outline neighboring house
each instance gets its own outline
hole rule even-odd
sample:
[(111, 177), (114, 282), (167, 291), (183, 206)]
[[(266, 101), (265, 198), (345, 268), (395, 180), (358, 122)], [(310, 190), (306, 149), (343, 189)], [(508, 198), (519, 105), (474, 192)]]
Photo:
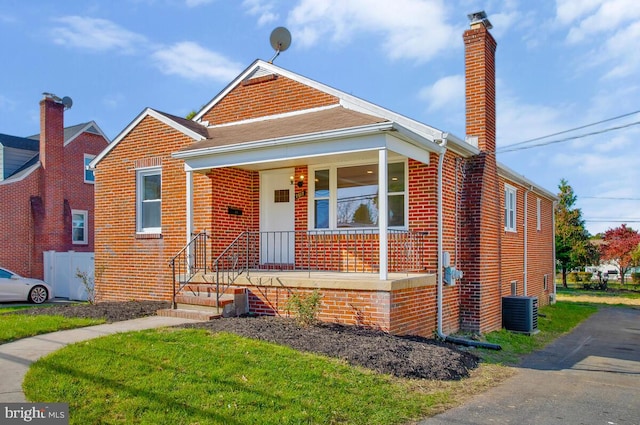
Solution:
[(94, 121), (65, 128), (63, 122), (64, 106), (58, 98), (52, 95), (46, 95), (40, 103), (40, 134), (26, 138), (0, 134), (0, 247), (0, 265), (24, 276), (43, 278), (43, 251), (67, 251), (92, 252), (94, 248), (94, 176), (92, 170), (86, 169), (89, 162), (108, 145), (109, 141)]
[[(323, 300), (319, 317), (323, 320), (366, 325), (396, 333), (432, 336), (434, 332), (468, 331), (487, 332), (501, 327), (501, 297), (512, 294), (537, 296), (541, 305), (548, 304), (553, 290), (554, 257), (553, 194), (495, 161), (495, 44), (487, 19), (474, 21), (464, 35), (466, 50), (467, 141), (258, 59), (189, 120), (147, 108), (92, 162), (96, 175), (96, 267), (102, 271), (95, 281), (100, 300), (173, 299), (176, 304), (201, 303), (193, 295), (224, 290), (247, 294), (248, 310), (264, 314), (286, 314), (289, 295), (318, 290)], [(184, 247), (189, 256), (177, 255), (177, 267), (173, 273), (169, 263)], [(210, 237), (198, 236), (191, 236), (205, 230)], [(208, 288), (193, 282), (210, 282)]]

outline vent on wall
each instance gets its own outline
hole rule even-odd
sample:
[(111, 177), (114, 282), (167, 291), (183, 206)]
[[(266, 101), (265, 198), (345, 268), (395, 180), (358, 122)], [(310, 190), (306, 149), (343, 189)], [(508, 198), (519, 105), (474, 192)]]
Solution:
[(502, 317), (503, 327), (510, 331), (524, 333), (530, 335), (538, 333), (538, 301), (537, 297), (514, 296), (507, 296), (502, 298)]

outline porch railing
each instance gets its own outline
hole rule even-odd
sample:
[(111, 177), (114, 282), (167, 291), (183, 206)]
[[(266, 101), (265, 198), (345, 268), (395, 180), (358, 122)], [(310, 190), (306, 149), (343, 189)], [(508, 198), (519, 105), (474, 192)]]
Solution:
[(173, 290), (172, 305), (174, 309), (177, 307), (176, 296), (198, 273), (206, 273), (208, 260), (207, 249), (207, 243), (208, 235), (205, 231), (194, 235), (187, 245), (170, 260), (169, 264), (172, 269), (173, 279)]
[[(374, 273), (379, 271), (379, 235), (375, 230), (338, 230), (243, 232), (212, 263), (212, 268), (221, 282), (232, 283), (243, 271), (258, 270), (289, 270), (363, 273)], [(399, 230), (388, 230), (388, 269), (393, 272), (418, 272), (424, 270), (423, 261), (425, 234)]]
[[(213, 273), (216, 287), (217, 302), (225, 291), (240, 275), (256, 271), (272, 270), (277, 271), (335, 272), (356, 273), (379, 273), (380, 264), (379, 235), (377, 231), (364, 229), (346, 229), (340, 230), (286, 231), (245, 231), (233, 240), (208, 266), (207, 261), (207, 240), (209, 236), (204, 232), (197, 234), (170, 262), (173, 272), (173, 305), (176, 309), (176, 295), (199, 273), (205, 274)], [(421, 272), (425, 270), (424, 261), (426, 234), (422, 233), (398, 230), (388, 230), (388, 271), (398, 273)]]

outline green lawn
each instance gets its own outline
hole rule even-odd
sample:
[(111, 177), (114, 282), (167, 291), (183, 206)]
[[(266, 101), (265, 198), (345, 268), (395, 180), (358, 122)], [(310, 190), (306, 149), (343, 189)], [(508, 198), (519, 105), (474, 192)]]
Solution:
[(66, 317), (51, 315), (34, 315), (11, 314), (10, 310), (9, 312), (0, 314), (0, 344), (23, 338), (56, 331), (81, 327), (104, 323), (105, 319), (66, 318)]
[(224, 333), (210, 334), (203, 330), (160, 329), (109, 336), (70, 346), (40, 360), (31, 366), (24, 383), (24, 389), (29, 401), (70, 402), (70, 418), (72, 424), (103, 423), (149, 424), (402, 424), (429, 414), (432, 408), (451, 401), (447, 389), (427, 393), (412, 388), (408, 382), (349, 366), (338, 360), (300, 352), (281, 346)]
[(496, 364), (516, 364), (524, 355), (541, 348), (561, 335), (568, 332), (581, 322), (597, 311), (597, 307), (587, 303), (557, 302), (556, 304), (543, 307), (539, 310), (538, 325), (539, 333), (531, 336), (511, 332), (504, 330), (492, 332), (486, 335), (486, 340), (501, 345), (502, 350), (494, 351), (485, 349), (479, 350), (484, 362)]
[(539, 323), (540, 333), (532, 337), (502, 331), (489, 333), (485, 339), (503, 345), (503, 351), (474, 350), (485, 362), (470, 378), (459, 382), (409, 381), (377, 374), (364, 369), (351, 367), (338, 360), (295, 351), (289, 348), (224, 333), (210, 334), (202, 330), (161, 329), (112, 335), (68, 346), (34, 363), (28, 373), (24, 383), (25, 394), (30, 401), (69, 402), (71, 424), (99, 423), (174, 424), (399, 424), (434, 414), (494, 385), (513, 371), (501, 365), (516, 363), (523, 355), (541, 347), (558, 336), (567, 332), (598, 309), (588, 304), (560, 302), (540, 309)]

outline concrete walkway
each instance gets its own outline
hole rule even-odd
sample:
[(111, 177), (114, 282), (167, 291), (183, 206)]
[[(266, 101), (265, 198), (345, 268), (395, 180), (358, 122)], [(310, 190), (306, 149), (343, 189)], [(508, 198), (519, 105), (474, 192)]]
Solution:
[(25, 375), (31, 363), (43, 356), (59, 349), (69, 344), (116, 333), (179, 325), (185, 323), (194, 323), (198, 320), (155, 316), (151, 316), (142, 318), (56, 332), (18, 340), (13, 342), (0, 345), (0, 373), (3, 377), (0, 381), (0, 402), (26, 402), (25, 396), (22, 390), (22, 383)]
[(420, 425), (513, 424), (523, 425), (578, 424), (601, 424), (605, 425), (640, 424), (640, 404), (637, 399), (640, 392), (640, 308), (603, 308), (580, 325), (571, 333), (558, 339), (543, 349), (528, 356), (521, 364), (517, 373), (502, 384), (475, 397), (463, 405), (421, 422)]

